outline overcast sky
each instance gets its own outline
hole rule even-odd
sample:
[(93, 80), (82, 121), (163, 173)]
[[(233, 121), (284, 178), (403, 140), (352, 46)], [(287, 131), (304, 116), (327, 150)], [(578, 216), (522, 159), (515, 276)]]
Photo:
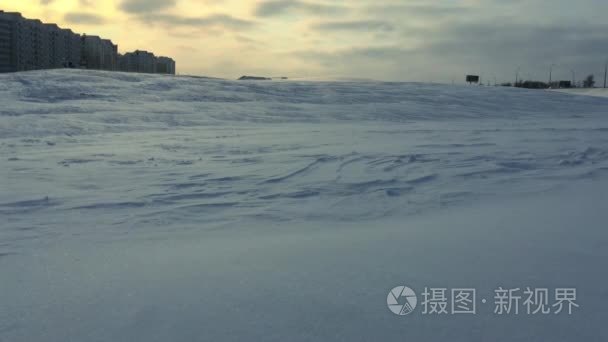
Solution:
[(121, 52), (147, 48), (159, 55), (168, 55), (176, 58), (179, 73), (233, 78), (245, 74), (316, 78), (367, 78), (383, 80), (462, 82), (466, 73), (481, 74), (485, 80), (514, 81), (516, 68), (521, 67), (521, 78), (548, 80), (550, 65), (554, 64), (554, 79), (571, 79), (573, 69), (578, 80), (593, 72), (598, 79), (603, 79), (603, 66), (608, 56), (608, 0), (346, 0), (18, 0), (8, 0), (0, 3), (0, 9), (22, 12), (26, 16), (60, 24), (81, 33), (96, 34), (112, 39)]

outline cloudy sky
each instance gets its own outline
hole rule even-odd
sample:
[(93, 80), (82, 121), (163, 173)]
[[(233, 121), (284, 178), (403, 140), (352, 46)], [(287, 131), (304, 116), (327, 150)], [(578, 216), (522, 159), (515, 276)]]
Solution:
[(172, 56), (177, 60), (179, 73), (233, 78), (245, 74), (315, 78), (367, 78), (383, 80), (462, 82), (466, 73), (481, 74), (485, 80), (513, 81), (518, 67), (522, 78), (548, 80), (550, 65), (554, 64), (554, 78), (571, 79), (573, 70), (578, 80), (590, 73), (595, 73), (597, 78), (603, 78), (603, 65), (608, 57), (608, 0), (293, 0), (9, 0), (0, 2), (0, 9), (22, 12), (26, 16), (60, 24), (81, 33), (96, 34), (113, 40), (122, 52), (145, 48), (158, 54)]

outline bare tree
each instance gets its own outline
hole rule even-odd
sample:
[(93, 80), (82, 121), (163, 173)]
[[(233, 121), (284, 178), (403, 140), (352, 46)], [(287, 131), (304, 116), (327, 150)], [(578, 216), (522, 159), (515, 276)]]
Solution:
[(587, 88), (593, 88), (595, 84), (594, 76), (592, 73), (590, 76), (589, 74), (583, 82), (584, 87)]

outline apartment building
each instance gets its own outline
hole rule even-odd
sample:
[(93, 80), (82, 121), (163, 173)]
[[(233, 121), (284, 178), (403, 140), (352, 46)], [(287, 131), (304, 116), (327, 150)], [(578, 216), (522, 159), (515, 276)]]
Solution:
[(107, 39), (102, 39), (101, 41), (102, 47), (101, 52), (102, 50), (102, 70), (114, 71), (118, 70), (118, 46), (112, 43), (112, 41)]
[(20, 44), (20, 42), (24, 36), (29, 35), (24, 32), (25, 20), (19, 13), (15, 13), (0, 11), (0, 72), (7, 72), (23, 70), (27, 70), (25, 57), (26, 53), (30, 53), (30, 51), (26, 51), (27, 47), (25, 44)]
[(73, 32), (69, 29), (61, 29), (65, 47), (66, 51), (66, 62), (64, 66), (70, 68), (79, 68), (82, 58), (82, 51), (81, 36)]
[(12, 27), (14, 24), (12, 18), (7, 14), (3, 12), (0, 12), (0, 72), (5, 72), (16, 71), (13, 64), (15, 58), (14, 53), (14, 49), (12, 48), (12, 44), (13, 40), (12, 35), (13, 30)]
[(18, 12), (5, 12), (0, 9), (0, 72), (12, 72), (30, 70), (70, 67), (114, 71), (118, 70), (130, 72), (175, 74), (175, 61), (168, 57), (156, 57), (153, 53), (141, 50), (122, 55), (118, 55), (118, 47), (110, 40), (93, 35), (80, 35), (51, 23), (43, 23), (39, 20), (25, 18)]
[(172, 74), (174, 75), (176, 73), (175, 68), (175, 61), (172, 59), (168, 57), (161, 56), (156, 58), (156, 72), (160, 74)]
[(75, 42), (80, 40), (80, 36), (69, 30), (61, 29), (55, 24), (45, 24), (38, 20), (24, 18), (20, 13), (12, 12), (5, 12), (0, 10), (0, 72), (9, 72), (42, 69), (57, 68), (68, 66), (77, 67), (80, 61), (80, 44)]
[(121, 58), (122, 60), (120, 64), (122, 68), (121, 71), (129, 72), (148, 73), (156, 73), (156, 58), (153, 53), (146, 51), (140, 50), (136, 50), (136, 51), (124, 54)]
[(49, 47), (49, 55), (48, 68), (61, 68), (65, 63), (67, 58), (66, 53), (66, 49), (65, 42), (62, 38), (62, 33), (60, 28), (55, 24), (44, 24), (46, 30), (45, 34), (46, 34), (47, 43)]

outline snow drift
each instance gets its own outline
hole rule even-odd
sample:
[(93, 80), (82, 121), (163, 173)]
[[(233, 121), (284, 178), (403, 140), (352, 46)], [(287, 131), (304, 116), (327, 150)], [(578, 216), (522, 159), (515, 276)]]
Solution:
[[(203, 78), (63, 70), (0, 75), (0, 84), (0, 340), (23, 341), (361, 340), (409, 338), (422, 341), (519, 341), (538, 340), (567, 341), (583, 336), (591, 340), (607, 336), (600, 326), (605, 315), (599, 304), (608, 296), (600, 287), (608, 237), (603, 227), (608, 161), (608, 99), (519, 89), (402, 83), (348, 82), (242, 82)], [(386, 295), (393, 286), (408, 284), (412, 286), (470, 286), (492, 291), (493, 286), (577, 286), (583, 299), (579, 316), (496, 318), (489, 313), (467, 318), (395, 318), (386, 307)]]

